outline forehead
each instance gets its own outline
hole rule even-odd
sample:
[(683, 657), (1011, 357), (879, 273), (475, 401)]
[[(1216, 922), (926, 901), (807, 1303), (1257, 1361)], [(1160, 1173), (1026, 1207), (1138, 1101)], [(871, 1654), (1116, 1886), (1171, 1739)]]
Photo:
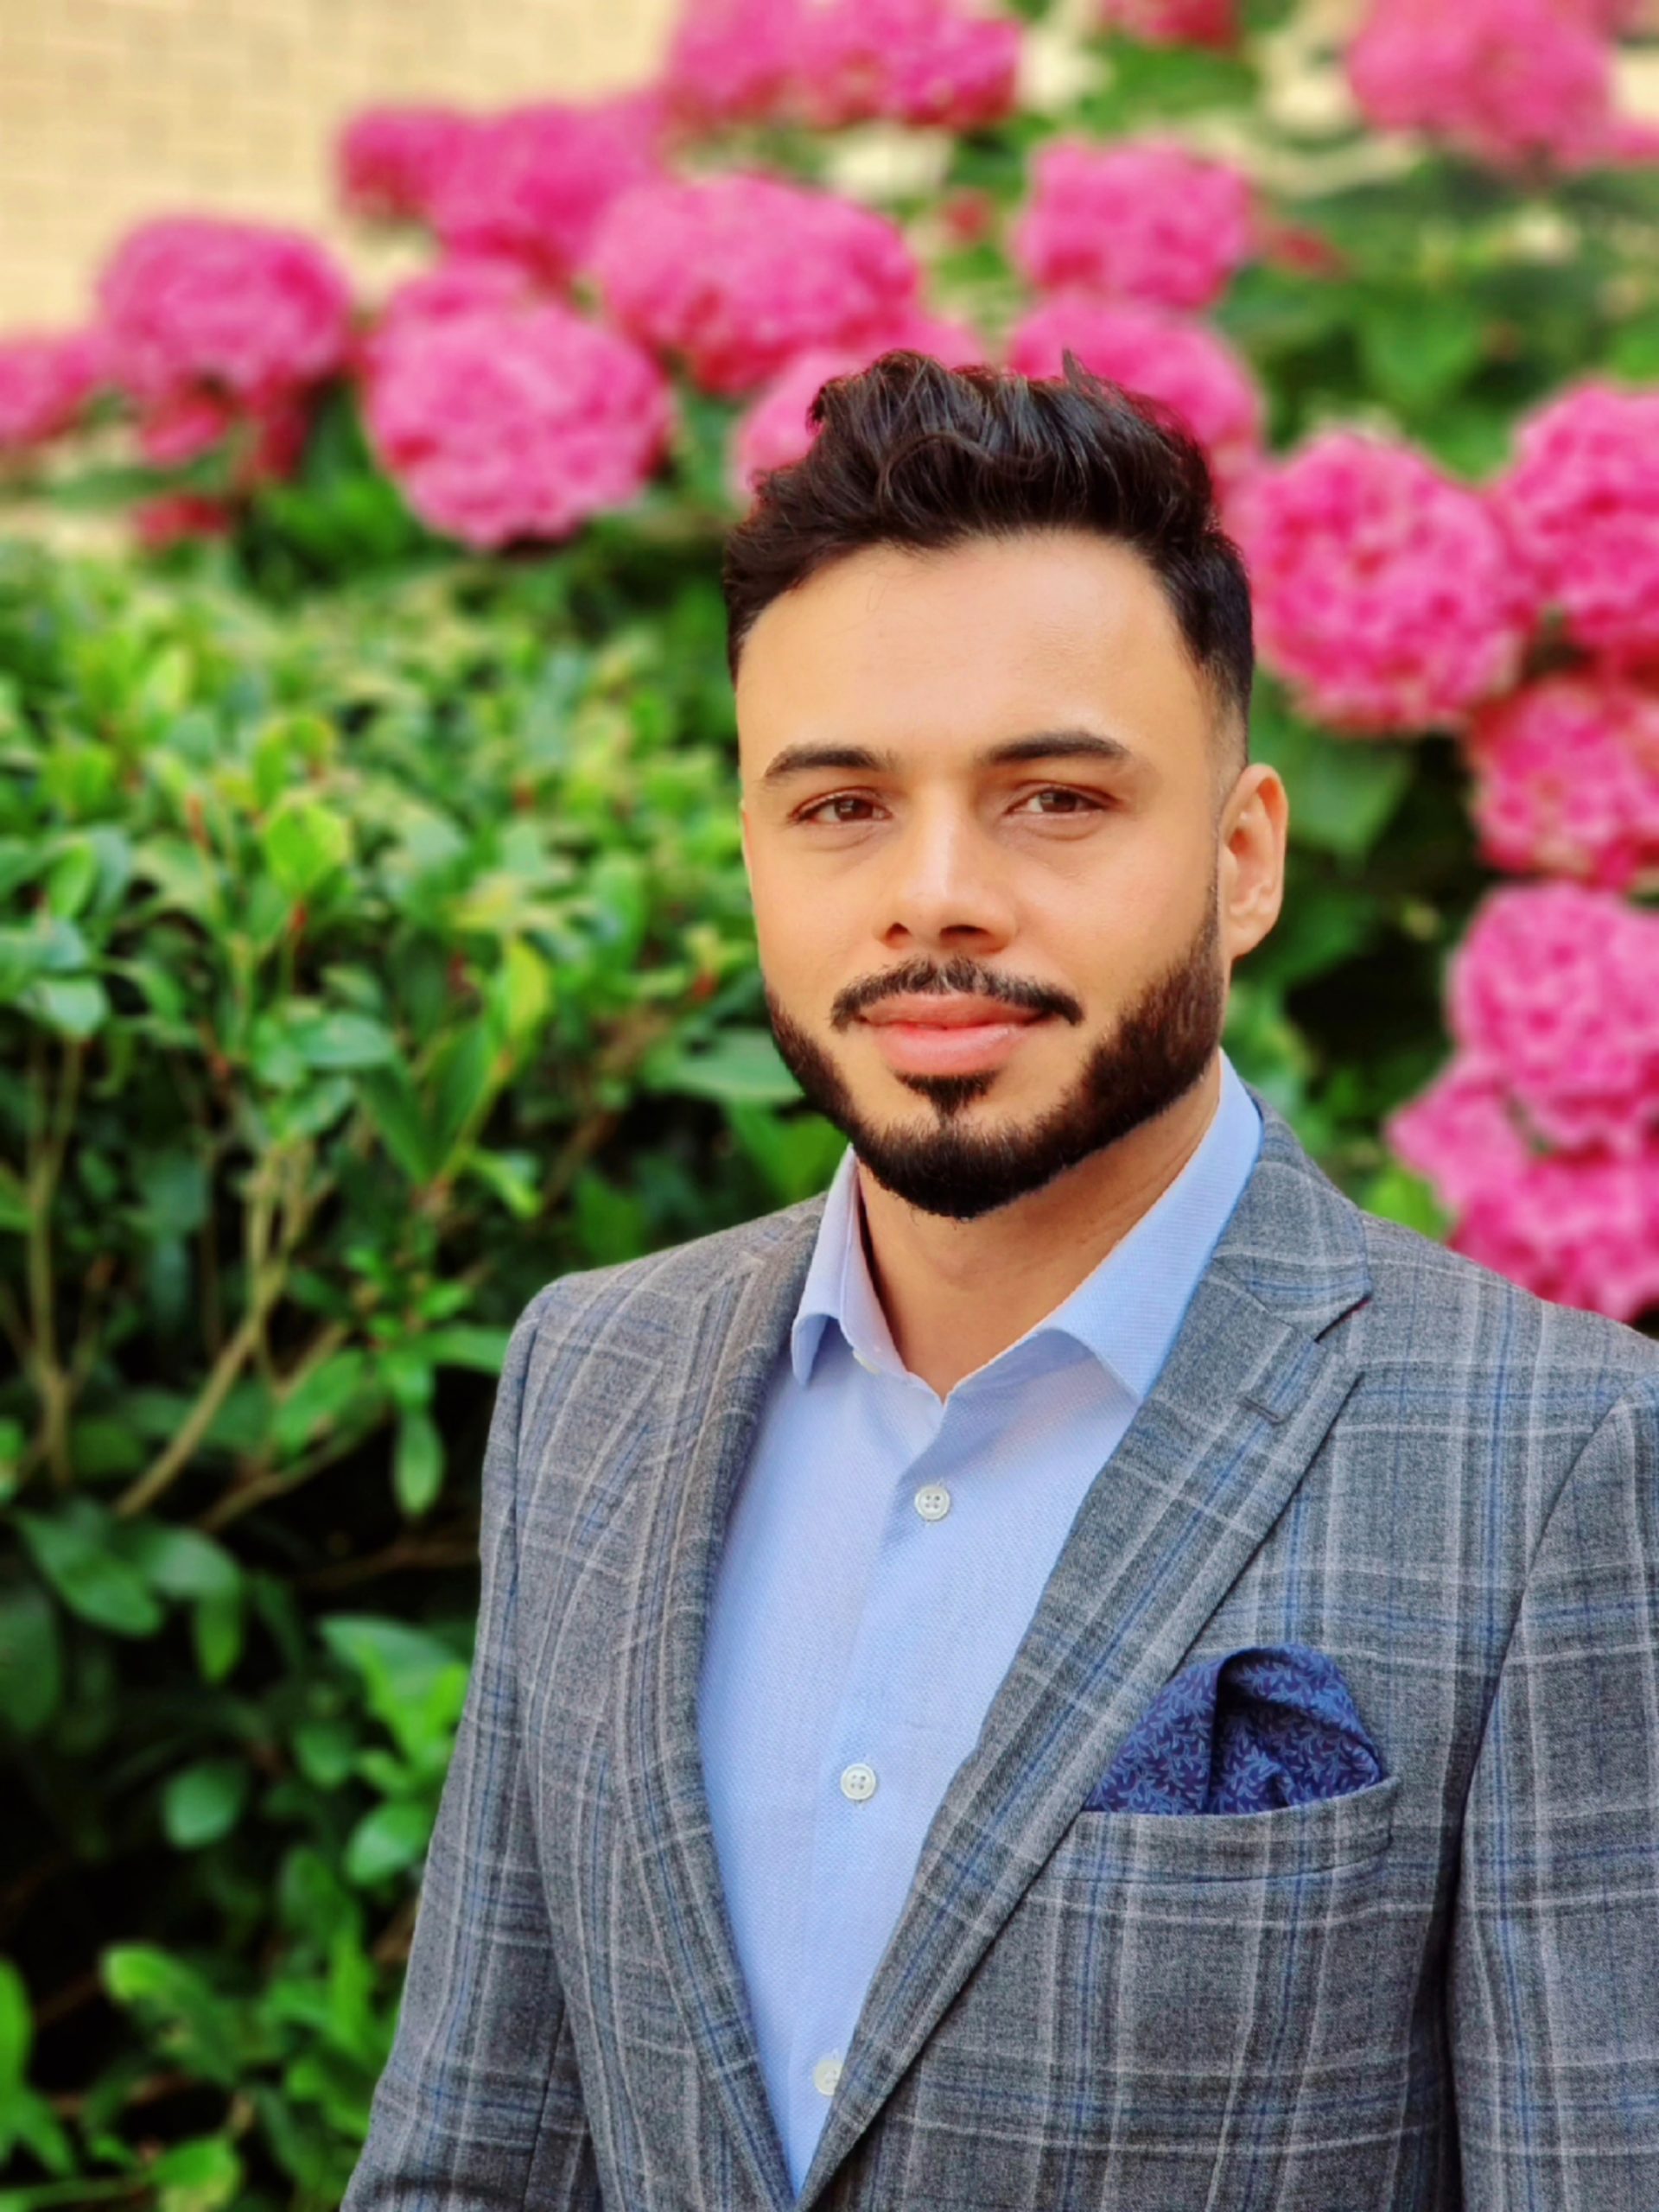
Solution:
[(741, 752), (746, 772), (758, 775), (779, 742), (807, 735), (889, 746), (912, 755), (920, 747), (970, 751), (1001, 734), (1104, 715), (1141, 748), (1167, 758), (1207, 743), (1209, 702), (1155, 572), (1135, 550), (1093, 533), (1059, 530), (922, 552), (883, 544), (844, 556), (765, 607), (745, 639), (734, 687)]

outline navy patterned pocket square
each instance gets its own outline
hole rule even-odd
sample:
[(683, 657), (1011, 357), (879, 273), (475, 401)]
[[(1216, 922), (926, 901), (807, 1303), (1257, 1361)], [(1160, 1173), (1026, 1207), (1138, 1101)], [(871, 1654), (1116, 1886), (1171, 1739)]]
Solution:
[(1153, 1700), (1083, 1808), (1175, 1815), (1254, 1813), (1338, 1796), (1385, 1780), (1384, 1764), (1361, 1719), (1340, 1671), (1326, 1656), (1308, 1645), (1249, 1647), (1193, 1664), (1173, 1678)]

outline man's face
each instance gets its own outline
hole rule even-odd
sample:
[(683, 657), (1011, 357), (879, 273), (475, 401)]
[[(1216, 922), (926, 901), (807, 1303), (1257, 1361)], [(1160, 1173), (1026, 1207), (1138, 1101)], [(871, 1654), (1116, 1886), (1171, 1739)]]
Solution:
[[(968, 1221), (1033, 1192), (1164, 1110), (1202, 1077), (1221, 1039), (1233, 950), (1219, 902), (1216, 772), (1208, 703), (1151, 567), (1128, 547), (1067, 530), (918, 554), (883, 545), (844, 558), (766, 607), (745, 640), (736, 683), (745, 845), (768, 1013), (779, 1050), (811, 1105), (844, 1134), (877, 1181), (920, 1211)], [(982, 994), (1040, 1018), (944, 1071), (874, 1022), (900, 994)], [(1008, 741), (1058, 731), (1116, 741), (1125, 758), (1065, 755), (1061, 735), (1044, 756), (988, 766), (978, 756)], [(785, 753), (865, 748), (890, 765), (804, 765), (768, 780)]]

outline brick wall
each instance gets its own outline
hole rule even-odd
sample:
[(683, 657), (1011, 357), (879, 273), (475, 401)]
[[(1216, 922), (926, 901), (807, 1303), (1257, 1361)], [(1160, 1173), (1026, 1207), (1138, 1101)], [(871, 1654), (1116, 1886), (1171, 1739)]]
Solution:
[(653, 71), (674, 10), (672, 0), (0, 0), (0, 330), (79, 321), (99, 259), (126, 227), (148, 215), (190, 210), (297, 222), (327, 234), (370, 275), (384, 252), (350, 239), (333, 211), (329, 147), (338, 121), (372, 101), (439, 99), (468, 107), (620, 90)]

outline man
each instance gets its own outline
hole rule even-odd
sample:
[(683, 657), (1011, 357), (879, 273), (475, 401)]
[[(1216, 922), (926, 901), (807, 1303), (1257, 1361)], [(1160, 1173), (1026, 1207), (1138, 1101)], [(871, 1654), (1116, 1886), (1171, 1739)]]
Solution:
[(1272, 929), (1282, 896), (1287, 792), (1248, 750), (1249, 592), (1196, 448), (1077, 365), (1046, 385), (894, 353), (820, 395), (812, 452), (769, 480), (727, 555), (746, 855), (772, 1033), (809, 1100), (851, 1141), (828, 1193), (727, 1232), (550, 1284), (514, 1329), (486, 1454), (480, 1623), (473, 1681), (428, 1860), (402, 2013), (346, 2212), (1599, 2212), (1659, 2206), (1659, 1346), (1631, 1328), (1549, 1304), (1349, 1201), (1220, 1049), (1232, 964)]

